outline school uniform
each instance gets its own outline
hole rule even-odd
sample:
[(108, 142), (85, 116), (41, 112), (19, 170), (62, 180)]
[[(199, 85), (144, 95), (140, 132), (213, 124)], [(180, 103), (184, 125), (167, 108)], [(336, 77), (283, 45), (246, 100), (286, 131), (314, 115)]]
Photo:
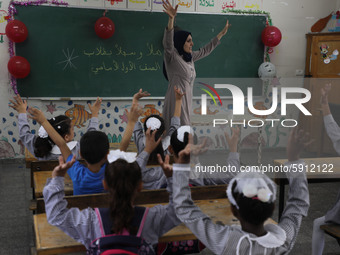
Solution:
[(164, 32), (163, 42), (164, 52), (164, 62), (169, 82), (168, 88), (165, 97), (163, 111), (163, 118), (165, 122), (165, 127), (168, 132), (170, 125), (170, 120), (173, 115), (175, 107), (175, 97), (174, 86), (180, 88), (182, 92), (186, 92), (182, 98), (181, 113), (180, 121), (181, 125), (190, 125), (190, 115), (192, 112), (192, 103), (193, 87), (196, 74), (194, 63), (195, 62), (209, 55), (220, 43), (220, 42), (216, 36), (207, 44), (202, 48), (197, 51), (192, 51), (192, 59), (190, 62), (186, 62), (178, 52), (174, 46), (174, 29), (169, 30), (166, 28)]
[[(73, 195), (93, 194), (100, 193), (104, 193), (104, 188), (102, 182), (104, 178), (105, 174), (106, 162), (102, 165), (99, 172), (94, 173), (84, 165), (78, 161), (76, 161), (71, 168), (69, 168), (67, 172), (71, 179), (73, 184)], [(72, 153), (67, 159), (66, 162), (71, 161), (73, 157)]]
[[(18, 116), (19, 135), (21, 140), (23, 144), (31, 154), (35, 156), (34, 151), (34, 146), (37, 135), (32, 134), (30, 126), (27, 119), (27, 114), (25, 113), (20, 113)], [(60, 150), (59, 150), (58, 146), (54, 145), (51, 151), (47, 156), (43, 157), (35, 157), (39, 160), (57, 160), (61, 154)], [(76, 156), (78, 160), (80, 157), (79, 153), (80, 149), (80, 145), (79, 142), (75, 141), (70, 141), (68, 145), (73, 155), (77, 155)], [(98, 130), (98, 118), (93, 116), (90, 120), (89, 125), (86, 132)]]
[[(166, 178), (164, 174), (161, 166), (159, 166), (148, 168), (147, 164), (150, 154), (144, 151), (145, 143), (145, 137), (141, 123), (137, 122), (135, 125), (133, 133), (135, 142), (137, 147), (138, 155), (136, 161), (140, 167), (142, 172), (143, 188), (146, 189), (158, 189), (166, 187)], [(229, 183), (230, 179), (234, 177), (235, 174), (231, 173), (216, 173), (212, 174), (208, 172), (192, 172), (189, 183), (194, 186), (216, 185)], [(169, 139), (165, 138), (163, 143), (163, 147), (165, 154), (170, 154), (166, 148), (170, 145), (170, 137), (174, 131), (180, 127), (180, 119), (177, 117), (172, 117), (171, 121), (171, 125), (169, 131), (169, 136), (167, 136)], [(240, 167), (239, 153), (235, 152), (229, 152), (227, 159), (228, 164), (235, 167), (239, 171)]]
[[(167, 183), (166, 181), (166, 177), (163, 172), (161, 166), (159, 166), (148, 168), (147, 165), (150, 154), (144, 151), (145, 145), (145, 137), (144, 130), (141, 123), (137, 122), (135, 125), (133, 133), (135, 143), (137, 148), (138, 154), (136, 161), (141, 168), (143, 185), (143, 189), (158, 189), (166, 187)], [(170, 138), (173, 132), (180, 127), (180, 119), (177, 117), (171, 117), (171, 125), (169, 129), (168, 136), (163, 139), (162, 143), (165, 155), (170, 154), (167, 149), (170, 144)]]
[[(47, 219), (50, 224), (56, 226), (71, 237), (83, 244), (88, 249), (92, 241), (102, 236), (102, 231), (100, 225), (98, 216), (93, 208), (89, 208), (81, 210), (78, 208), (67, 208), (67, 202), (64, 198), (64, 177), (56, 177), (48, 180), (43, 192), (45, 204)], [(149, 245), (150, 250), (154, 250), (154, 245), (158, 244), (158, 238), (180, 223), (176, 216), (173, 208), (172, 191), (172, 178), (168, 178), (169, 205), (157, 205), (149, 209), (144, 225), (141, 236)]]
[[(287, 174), (290, 186), (288, 200), (280, 222), (277, 225), (273, 224), (264, 225), (267, 232), (266, 236), (258, 237), (242, 230), (240, 226), (225, 226), (216, 224), (195, 205), (191, 198), (188, 182), (191, 167), (187, 164), (174, 164), (173, 167), (173, 188), (174, 204), (177, 217), (192, 231), (199, 240), (215, 254), (233, 255), (244, 254), (288, 254), (293, 247), (300, 227), (303, 216), (306, 216), (309, 206), (309, 197), (307, 181), (305, 174)], [(290, 162), (292, 164), (301, 164), (304, 162), (300, 161)]]

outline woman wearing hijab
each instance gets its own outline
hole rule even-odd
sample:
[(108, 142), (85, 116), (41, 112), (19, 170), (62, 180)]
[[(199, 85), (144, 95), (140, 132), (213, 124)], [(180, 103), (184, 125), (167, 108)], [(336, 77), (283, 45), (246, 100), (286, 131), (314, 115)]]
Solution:
[(185, 94), (182, 99), (182, 111), (180, 120), (181, 125), (190, 125), (190, 114), (192, 106), (192, 97), (194, 80), (196, 76), (194, 62), (209, 55), (220, 43), (221, 38), (226, 34), (230, 25), (228, 21), (222, 31), (206, 45), (197, 51), (191, 51), (194, 44), (192, 38), (191, 33), (186, 31), (178, 31), (174, 32), (174, 19), (177, 12), (178, 4), (174, 9), (169, 2), (169, 0), (163, 1), (164, 12), (168, 14), (169, 18), (167, 27), (165, 30), (163, 39), (164, 55), (164, 68), (163, 72), (169, 83), (168, 89), (165, 98), (163, 112), (163, 116), (165, 123), (165, 129), (169, 130), (171, 116), (173, 115), (175, 105), (174, 98), (174, 85), (181, 89)]

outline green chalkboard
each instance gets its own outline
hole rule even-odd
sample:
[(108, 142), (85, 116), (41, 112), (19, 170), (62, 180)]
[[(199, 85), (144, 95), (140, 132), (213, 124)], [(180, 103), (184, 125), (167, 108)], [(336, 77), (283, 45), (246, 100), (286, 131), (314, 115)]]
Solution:
[[(18, 92), (24, 96), (35, 97), (131, 97), (140, 87), (148, 91), (154, 96), (164, 96), (167, 88), (167, 82), (164, 78), (162, 72), (163, 52), (162, 41), (164, 29), (167, 24), (168, 17), (165, 13), (157, 12), (111, 10), (106, 14), (115, 24), (116, 29), (113, 37), (105, 40), (101, 39), (95, 34), (94, 25), (97, 19), (102, 16), (104, 10), (63, 7), (41, 6), (17, 6), (17, 14), (15, 18), (24, 22), (28, 28), (29, 34), (28, 39), (22, 43), (16, 43), (16, 55), (26, 57), (31, 65), (31, 71), (28, 77), (18, 80)], [(178, 13), (175, 24), (184, 29), (192, 32), (194, 43), (194, 50), (203, 46), (223, 28), (227, 19), (232, 25), (228, 33), (214, 52), (206, 58), (196, 62), (197, 81), (201, 78), (250, 77), (257, 77), (258, 66), (263, 62), (264, 47), (261, 41), (261, 32), (265, 26), (265, 16), (242, 15), (198, 14)]]

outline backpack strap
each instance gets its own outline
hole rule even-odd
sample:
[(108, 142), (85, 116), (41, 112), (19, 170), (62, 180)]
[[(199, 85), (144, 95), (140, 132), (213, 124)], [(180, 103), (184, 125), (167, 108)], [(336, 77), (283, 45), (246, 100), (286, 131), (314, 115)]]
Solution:
[(140, 237), (144, 226), (144, 224), (146, 220), (147, 215), (149, 211), (149, 208), (142, 207), (140, 208), (144, 208), (144, 211), (143, 216), (140, 222), (138, 231), (136, 236), (139, 237)]
[[(113, 225), (112, 221), (110, 217), (110, 212), (109, 208), (95, 208), (95, 211), (98, 218), (101, 232), (102, 237), (103, 236), (107, 235), (112, 234), (111, 231)], [(142, 231), (144, 226), (149, 209), (150, 208), (134, 206), (134, 213), (135, 211), (134, 217), (132, 221), (132, 225), (137, 227), (138, 229), (136, 236), (140, 237)]]

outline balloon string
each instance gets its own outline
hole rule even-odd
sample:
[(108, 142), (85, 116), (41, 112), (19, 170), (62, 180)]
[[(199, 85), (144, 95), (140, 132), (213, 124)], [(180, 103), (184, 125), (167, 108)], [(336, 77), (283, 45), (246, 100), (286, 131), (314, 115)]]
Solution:
[(108, 11), (107, 9), (106, 9), (103, 14), (104, 18), (105, 16)]

